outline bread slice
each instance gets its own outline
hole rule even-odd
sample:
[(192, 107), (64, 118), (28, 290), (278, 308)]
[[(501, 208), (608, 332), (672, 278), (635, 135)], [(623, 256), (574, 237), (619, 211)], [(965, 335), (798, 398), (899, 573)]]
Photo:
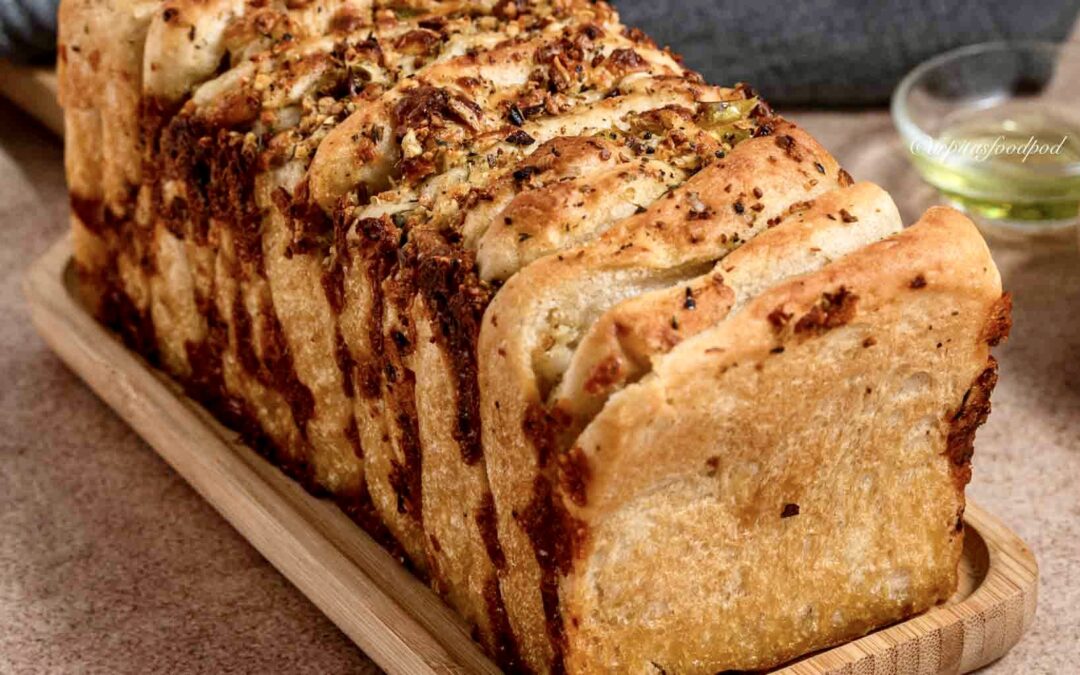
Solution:
[(93, 0), (68, 0), (61, 5), (58, 45), (58, 80), (66, 127), (65, 165), (69, 181), (74, 257), (82, 295), (90, 309), (118, 332), (130, 346), (152, 357), (155, 350), (152, 332), (147, 330), (148, 295), (143, 269), (146, 263), (141, 231), (132, 226), (137, 210), (136, 192), (141, 180), (139, 116), (142, 51), (149, 15), (156, 2)]
[(954, 591), (961, 544), (963, 499), (974, 429), (985, 417), (996, 371), (988, 347), (1000, 337), (1001, 280), (975, 227), (956, 211), (935, 207), (910, 229), (759, 294), (731, 317), (660, 357), (652, 374), (613, 397), (577, 441), (561, 466), (557, 501), (565, 510), (562, 534), (568, 538), (560, 590), (571, 672), (705, 672), (768, 668), (804, 652), (856, 637), (882, 622), (902, 618), (946, 599)]

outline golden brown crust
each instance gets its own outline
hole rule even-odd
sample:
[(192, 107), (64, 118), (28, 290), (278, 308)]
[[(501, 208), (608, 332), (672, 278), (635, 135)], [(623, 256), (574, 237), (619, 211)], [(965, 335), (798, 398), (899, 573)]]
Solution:
[(299, 39), (306, 35), (324, 35), (347, 18), (355, 17), (361, 26), (371, 23), (371, 2), (364, 0), (323, 0), (311, 3), (269, 2), (246, 0), (165, 0), (156, 10), (150, 23), (143, 71), (145, 75), (144, 91), (147, 96), (170, 101), (180, 101), (197, 86), (218, 72), (224, 59), (234, 67), (250, 56), (274, 45)]
[[(588, 89), (606, 90), (617, 82), (609, 65), (609, 56), (619, 49), (632, 49), (634, 44), (621, 36), (610, 22), (611, 10), (602, 4), (572, 3), (562, 16), (542, 29), (515, 39), (510, 39), (481, 54), (467, 53), (434, 65), (415, 80), (404, 81), (379, 99), (363, 106), (324, 140), (311, 168), (312, 192), (315, 201), (327, 210), (332, 210), (340, 197), (361, 185), (366, 194), (375, 194), (388, 187), (393, 178), (415, 183), (434, 173), (440, 146), (505, 139), (506, 151), (522, 144), (514, 134), (542, 142), (559, 134), (530, 133), (529, 127), (515, 133), (511, 107), (530, 99), (546, 83), (556, 94), (540, 98), (541, 109), (567, 112)], [(653, 49), (638, 70), (671, 75), (681, 73), (681, 68), (660, 52)], [(560, 81), (569, 65), (577, 74), (573, 80)], [(572, 40), (562, 37), (569, 28)]]

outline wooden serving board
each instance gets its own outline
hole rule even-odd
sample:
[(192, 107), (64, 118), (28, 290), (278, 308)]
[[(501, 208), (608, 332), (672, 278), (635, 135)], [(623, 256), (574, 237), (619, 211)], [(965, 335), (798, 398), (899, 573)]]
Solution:
[[(33, 266), (24, 284), (35, 325), (50, 347), (253, 545), (388, 673), (498, 673), (496, 668), (470, 639), (466, 627), (430, 590), (411, 576), (330, 502), (314, 498), (237, 439), (237, 435), (220, 425), (166, 376), (148, 366), (87, 314), (74, 295), (70, 244), (65, 237)], [(1037, 566), (1030, 549), (1003, 524), (971, 503), (965, 514), (966, 536), (958, 591), (948, 603), (917, 617), (840, 646), (804, 658), (776, 671), (798, 675), (871, 673), (875, 675), (967, 673), (1005, 655), (1032, 622), (1036, 608)]]

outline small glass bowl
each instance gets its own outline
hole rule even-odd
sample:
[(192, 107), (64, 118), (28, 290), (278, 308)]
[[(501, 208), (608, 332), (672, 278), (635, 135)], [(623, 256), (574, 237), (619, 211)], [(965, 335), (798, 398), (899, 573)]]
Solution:
[(918, 172), (952, 204), (969, 214), (986, 232), (1011, 237), (1032, 235), (1070, 236), (1080, 217), (1080, 43), (994, 42), (959, 48), (934, 57), (915, 68), (901, 81), (892, 98), (891, 115)]

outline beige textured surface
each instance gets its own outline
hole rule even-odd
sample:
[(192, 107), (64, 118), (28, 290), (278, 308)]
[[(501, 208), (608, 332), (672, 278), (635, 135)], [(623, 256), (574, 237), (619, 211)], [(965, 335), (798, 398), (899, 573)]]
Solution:
[[(0, 250), (0, 307), (6, 319), (0, 329), (0, 447), (0, 671), (163, 672), (372, 671), (369, 661), (50, 354), (29, 326), (18, 285), (25, 266), (67, 228), (59, 142), (0, 102), (0, 227), (6, 242)], [(996, 247), (995, 254), (1006, 284), (1016, 295), (1014, 339), (999, 351), (1001, 382), (994, 398), (995, 412), (978, 439), (971, 495), (1012, 527), (1034, 548), (1041, 565), (1040, 609), (1031, 633), (989, 673), (1070, 673), (1080, 655), (1080, 321), (1080, 257), (1074, 247), (1058, 253)], [(877, 181), (894, 193), (904, 219), (910, 223), (935, 197), (911, 174), (885, 113), (795, 116), (859, 178)]]

